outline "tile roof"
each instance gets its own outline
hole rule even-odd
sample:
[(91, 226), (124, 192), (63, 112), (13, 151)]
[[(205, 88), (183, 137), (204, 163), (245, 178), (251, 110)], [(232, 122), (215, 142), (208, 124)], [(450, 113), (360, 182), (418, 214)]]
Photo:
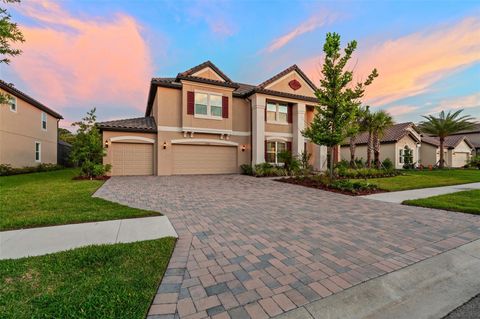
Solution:
[(129, 131), (140, 132), (157, 132), (157, 129), (154, 117), (142, 117), (140, 118), (136, 118), (116, 120), (96, 123), (101, 130)]
[[(413, 122), (406, 122), (404, 123), (394, 124), (384, 132), (380, 142), (383, 143), (390, 143), (399, 141), (402, 138), (410, 133), (407, 129), (411, 127), (414, 128)], [(368, 143), (368, 133), (366, 132), (361, 134), (357, 137), (356, 144), (359, 145)], [(347, 141), (344, 145), (348, 145)]]
[(454, 148), (457, 146), (458, 146), (464, 139), (467, 144), (468, 145), (473, 148), (474, 146), (469, 140), (466, 136), (456, 135), (450, 135), (452, 136), (447, 136), (444, 141), (444, 146), (448, 148)]
[(62, 115), (61, 115), (28, 95), (14, 87), (13, 85), (6, 82), (2, 80), (0, 80), (0, 88), (7, 92), (8, 93), (15, 96), (19, 98), (52, 116), (58, 119), (63, 119)]
[[(177, 77), (160, 77), (152, 78), (150, 88), (145, 115), (147, 116), (150, 114), (155, 96), (155, 89), (157, 86), (173, 88), (182, 88), (181, 80), (188, 80), (227, 87), (234, 88), (233, 96), (243, 98), (245, 98), (255, 93), (262, 93), (271, 95), (303, 100), (316, 103), (317, 99), (314, 97), (281, 92), (265, 89), (268, 84), (273, 82), (292, 71), (296, 71), (315, 91), (317, 88), (305, 74), (297, 65), (293, 65), (258, 85), (254, 85), (242, 83), (234, 82), (219, 69), (211, 61), (207, 61), (183, 72), (178, 73)], [(206, 67), (210, 67), (222, 77), (225, 81), (207, 79), (191, 75)]]
[(451, 135), (459, 135), (471, 133), (480, 133), (480, 123), (474, 123), (474, 125), (471, 129), (465, 130), (460, 131)]
[(426, 135), (422, 135), (421, 138), (422, 143), (425, 143), (430, 144), (434, 146), (439, 146), (439, 140), (437, 138)]

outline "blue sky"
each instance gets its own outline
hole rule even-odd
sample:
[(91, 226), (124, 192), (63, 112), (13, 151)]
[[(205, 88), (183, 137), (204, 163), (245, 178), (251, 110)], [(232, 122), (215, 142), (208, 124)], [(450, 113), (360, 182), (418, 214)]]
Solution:
[(65, 1), (59, 2), (25, 1), (18, 5), (6, 5), (24, 32), (27, 41), (22, 47), (24, 54), (13, 61), (11, 65), (1, 67), (1, 77), (64, 115), (63, 127), (78, 119), (91, 107), (97, 107), (100, 120), (142, 116), (145, 107), (150, 77), (171, 76), (209, 59), (235, 81), (257, 84), (293, 64), (298, 64), (314, 81), (318, 83), (318, 68), (322, 61), (322, 47), (326, 32), (339, 32), (343, 42), (358, 40), (358, 49), (350, 67), (354, 67), (357, 79), (363, 79), (374, 66), (378, 69), (380, 76), (368, 91), (365, 102), (374, 108), (390, 110), (397, 121), (419, 121), (420, 115), (463, 107), (468, 114), (480, 119), (480, 4), (476, 1), (300, 1)]

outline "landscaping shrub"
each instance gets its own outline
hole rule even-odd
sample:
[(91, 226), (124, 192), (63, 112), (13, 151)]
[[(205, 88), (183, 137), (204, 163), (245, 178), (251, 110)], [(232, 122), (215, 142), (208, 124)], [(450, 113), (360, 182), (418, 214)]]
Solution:
[(254, 168), (249, 164), (243, 164), (240, 166), (241, 172), (244, 175), (248, 175), (253, 176), (254, 174)]
[(468, 164), (470, 168), (471, 167), (480, 169), (480, 155), (476, 155), (476, 156), (471, 158)]
[(393, 170), (394, 166), (393, 162), (388, 158), (387, 158), (382, 162), (382, 167), (383, 165), (384, 169), (389, 170)]
[(354, 193), (354, 194), (363, 191), (368, 191), (377, 190), (377, 186), (374, 184), (363, 181), (358, 180), (354, 181), (350, 180), (335, 180), (329, 184), (330, 187), (344, 191), (346, 191)]
[(279, 161), (283, 163), (283, 168), (287, 173), (288, 175), (292, 175), (292, 172), (297, 172), (300, 168), (300, 162), (290, 151), (286, 150), (287, 151), (280, 152), (278, 155)]
[(47, 163), (41, 163), (43, 164), (39, 164), (36, 166), (27, 166), (19, 168), (14, 168), (9, 164), (0, 164), (0, 176), (4, 176), (22, 174), (32, 173), (39, 172), (44, 172), (58, 170), (63, 169), (63, 166), (55, 164)]
[(401, 174), (400, 172), (393, 169), (389, 169), (363, 168), (356, 169), (348, 168), (337, 168), (336, 173), (339, 178), (347, 179), (366, 178), (372, 178), (389, 177), (396, 176)]
[(313, 171), (313, 167), (309, 162), (312, 155), (313, 154), (306, 152), (308, 151), (303, 151), (300, 155), (300, 160), (299, 158), (300, 164), (300, 166), (302, 170), (306, 170)]
[(339, 161), (335, 166), (335, 168), (340, 169), (348, 169), (350, 167), (350, 163), (347, 160), (343, 159)]

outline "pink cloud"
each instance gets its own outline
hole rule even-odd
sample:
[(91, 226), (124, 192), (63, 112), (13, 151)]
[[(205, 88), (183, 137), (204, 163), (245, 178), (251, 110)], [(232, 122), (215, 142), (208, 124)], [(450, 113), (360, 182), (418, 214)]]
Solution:
[(438, 106), (433, 109), (432, 112), (439, 112), (443, 110), (447, 111), (452, 110), (464, 109), (475, 108), (480, 108), (480, 93), (474, 93), (474, 94), (463, 96), (452, 98), (445, 99), (440, 101)]
[(322, 12), (322, 13), (312, 16), (307, 20), (303, 22), (296, 27), (291, 31), (273, 40), (264, 50), (269, 53), (277, 50), (281, 48), (299, 36), (305, 33), (311, 32), (318, 28), (322, 26), (333, 22), (337, 17), (337, 16), (330, 13)]
[[(426, 30), (383, 42), (368, 48), (362, 48), (354, 58), (356, 76), (364, 79), (375, 66), (380, 75), (368, 89), (365, 97), (367, 102), (373, 106), (379, 106), (432, 90), (432, 84), (460, 69), (480, 61), (480, 18), (474, 17), (468, 17), (456, 23), (440, 26), (433, 29)], [(320, 76), (319, 67), (322, 60), (318, 56), (300, 63), (310, 77), (318, 81)]]
[(34, 1), (22, 4), (20, 12), (38, 23), (34, 26), (21, 26), (27, 42), (22, 46), (23, 54), (13, 61), (12, 66), (21, 79), (28, 84), (33, 95), (60, 111), (62, 107), (81, 104), (88, 108), (99, 105), (111, 105), (120, 104), (144, 110), (149, 80), (153, 73), (153, 69), (149, 47), (141, 35), (142, 27), (134, 18), (120, 13), (107, 20), (90, 18), (83, 19), (72, 16), (56, 3)]
[(232, 21), (232, 17), (228, 15), (229, 10), (224, 6), (228, 3), (205, 1), (200, 1), (195, 3), (187, 2), (188, 6), (186, 11), (188, 18), (194, 22), (203, 21), (208, 27), (211, 32), (215, 35), (222, 38), (229, 37), (233, 35), (237, 32), (237, 28)]
[(393, 116), (397, 116), (406, 114), (414, 111), (418, 109), (418, 107), (409, 105), (397, 105), (399, 106), (395, 106), (387, 108), (386, 111), (387, 111)]

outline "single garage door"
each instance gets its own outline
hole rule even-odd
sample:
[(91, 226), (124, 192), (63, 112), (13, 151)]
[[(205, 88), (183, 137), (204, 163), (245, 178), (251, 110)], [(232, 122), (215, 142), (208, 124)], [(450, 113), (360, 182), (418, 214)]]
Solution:
[(173, 145), (173, 174), (226, 174), (237, 173), (237, 147), (227, 146), (195, 145)]
[(452, 157), (452, 167), (463, 167), (467, 162), (469, 158), (469, 153), (463, 152), (456, 152)]
[(153, 175), (153, 144), (119, 143), (112, 143), (112, 152), (113, 156), (112, 161), (112, 175), (116, 176), (129, 175)]

